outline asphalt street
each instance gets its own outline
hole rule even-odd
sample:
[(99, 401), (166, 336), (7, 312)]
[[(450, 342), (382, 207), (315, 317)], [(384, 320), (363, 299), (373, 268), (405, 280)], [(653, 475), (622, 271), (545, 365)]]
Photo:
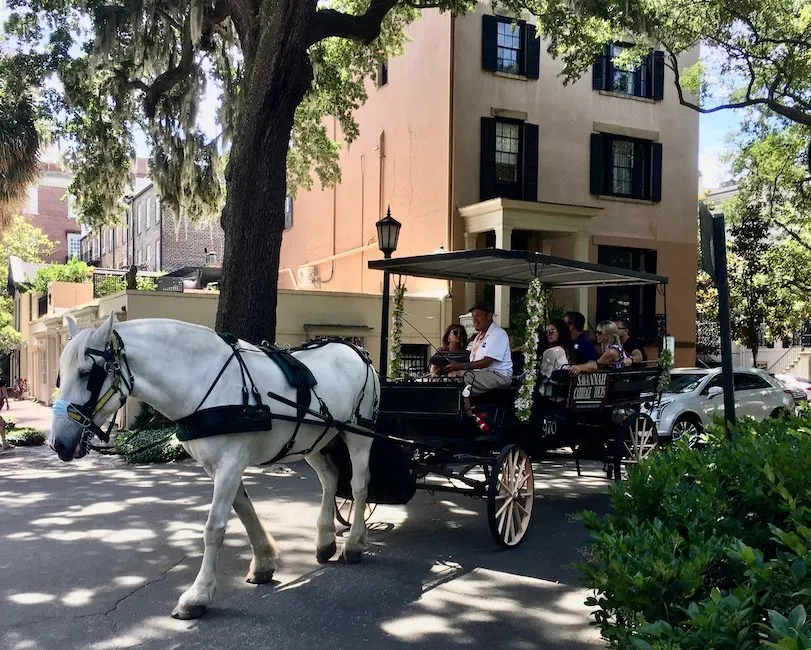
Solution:
[(597, 464), (584, 463), (584, 477), (577, 478), (573, 462), (546, 462), (536, 466), (536, 501), (528, 540), (518, 549), (500, 551), (489, 536), (484, 503), (457, 495), (420, 493), (406, 506), (379, 506), (370, 521), (369, 548), (360, 565), (317, 564), (314, 557), (315, 522), (321, 486), (306, 464), (250, 469), (244, 482), (268, 531), (279, 543), (283, 560), (273, 585), (251, 585), (243, 582), (251, 556), (247, 537), (235, 515), (231, 520), (218, 567), (219, 589), (213, 606), (201, 620), (176, 622), (169, 615), (179, 596), (194, 580), (202, 554), (202, 530), (211, 496), (211, 481), (191, 462), (154, 466), (127, 466), (117, 458), (94, 456), (66, 464), (45, 447), (0, 453), (0, 647), (9, 650), (94, 648), (307, 648), (325, 645), (334, 648), (446, 648), (450, 647), (555, 648), (603, 647), (596, 630), (589, 626), (584, 589), (572, 564), (580, 558), (587, 532), (570, 514), (582, 509), (607, 509), (606, 481)]

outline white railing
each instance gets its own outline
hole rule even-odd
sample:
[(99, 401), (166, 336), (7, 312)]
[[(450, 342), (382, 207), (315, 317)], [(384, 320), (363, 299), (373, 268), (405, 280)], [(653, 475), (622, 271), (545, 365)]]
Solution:
[(773, 374), (783, 374), (790, 366), (796, 362), (799, 357), (801, 352), (805, 349), (803, 346), (791, 346), (775, 361), (769, 366), (768, 371)]

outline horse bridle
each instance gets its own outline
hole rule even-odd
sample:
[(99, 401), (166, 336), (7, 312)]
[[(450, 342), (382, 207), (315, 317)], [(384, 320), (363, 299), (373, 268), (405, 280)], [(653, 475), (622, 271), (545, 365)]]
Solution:
[[(108, 403), (117, 394), (119, 398), (119, 410), (126, 402), (128, 397), (133, 391), (135, 379), (129, 367), (123, 342), (119, 334), (114, 330), (104, 350), (86, 348), (85, 355), (93, 359), (87, 386), (91, 397), (81, 406), (59, 399), (55, 401), (52, 407), (54, 415), (70, 419), (83, 426), (81, 445), (86, 450), (91, 447), (90, 441), (94, 435), (105, 443), (109, 443), (110, 433), (115, 421), (115, 414), (111, 419), (106, 431), (94, 423), (93, 419)], [(112, 383), (104, 394), (100, 395), (104, 382), (111, 375)], [(61, 380), (58, 376), (56, 384), (58, 388)]]

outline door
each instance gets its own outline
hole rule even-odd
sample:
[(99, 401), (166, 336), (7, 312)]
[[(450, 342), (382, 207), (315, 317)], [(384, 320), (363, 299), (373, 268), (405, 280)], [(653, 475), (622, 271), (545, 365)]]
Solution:
[(710, 379), (701, 391), (698, 400), (698, 406), (702, 420), (705, 426), (711, 424), (714, 417), (723, 418), (724, 414), (724, 397), (722, 392), (713, 397), (709, 397), (708, 393), (711, 388), (718, 387), (723, 388), (723, 382), (722, 375), (719, 373)]
[(775, 390), (766, 380), (755, 373), (742, 372), (734, 374), (735, 389), (736, 417), (750, 416), (758, 420), (766, 419), (778, 407), (773, 394)]

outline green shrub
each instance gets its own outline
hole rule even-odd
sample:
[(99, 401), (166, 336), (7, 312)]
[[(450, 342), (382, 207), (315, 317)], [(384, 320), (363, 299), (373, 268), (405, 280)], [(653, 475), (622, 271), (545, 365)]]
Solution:
[(595, 622), (612, 647), (678, 649), (728, 648), (736, 650), (770, 644), (778, 648), (811, 648), (811, 628), (804, 618), (811, 605), (811, 505), (811, 424), (806, 420), (770, 420), (759, 424), (749, 420), (739, 424), (731, 441), (720, 430), (711, 430), (706, 447), (699, 452), (679, 443), (630, 470), (628, 480), (611, 488), (613, 512), (605, 517), (582, 513), (590, 536), (585, 562), (581, 564), (587, 586), (596, 592), (586, 603), (594, 609)]
[(186, 459), (188, 455), (175, 435), (176, 429), (173, 424), (171, 427), (128, 431), (120, 433), (115, 439), (115, 448), (124, 458), (126, 462), (134, 464), (163, 463)]
[(8, 442), (16, 446), (38, 446), (43, 445), (46, 441), (45, 435), (39, 430), (29, 427), (23, 427), (17, 428), (16, 424), (14, 429), (8, 431), (6, 438)]
[(33, 290), (43, 294), (47, 293), (47, 286), (49, 282), (54, 281), (74, 282), (81, 283), (88, 281), (92, 275), (92, 268), (88, 266), (85, 262), (75, 259), (71, 259), (65, 264), (50, 264), (38, 270), (32, 285)]
[(165, 429), (173, 426), (172, 421), (167, 418), (155, 409), (146, 403), (142, 403), (141, 409), (132, 424), (132, 431), (138, 431), (152, 429)]

